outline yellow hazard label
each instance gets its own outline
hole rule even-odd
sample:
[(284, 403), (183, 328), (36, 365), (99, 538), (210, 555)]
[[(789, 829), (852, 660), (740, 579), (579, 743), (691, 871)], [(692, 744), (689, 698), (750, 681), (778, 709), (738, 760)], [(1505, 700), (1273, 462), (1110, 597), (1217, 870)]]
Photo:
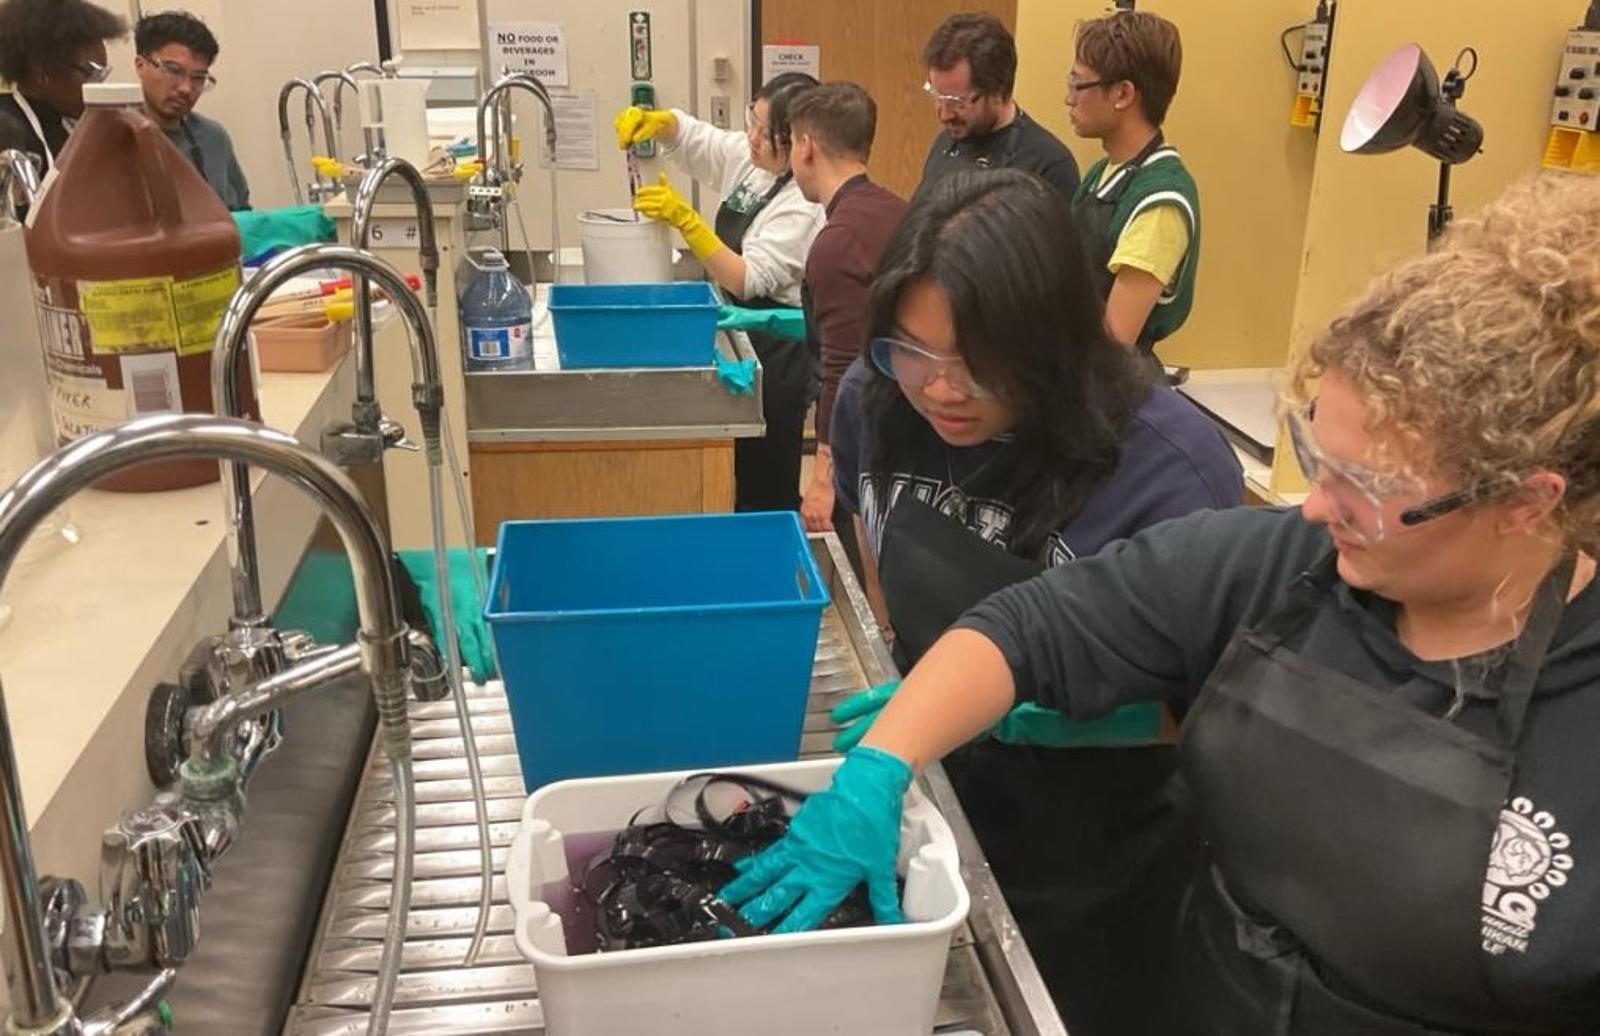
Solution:
[(179, 335), (179, 355), (187, 355), (208, 351), (212, 348), (214, 337), (229, 302), (239, 283), (238, 267), (229, 268), (196, 278), (175, 282), (172, 286), (172, 298)]
[(177, 348), (179, 344), (176, 319), (173, 308), (171, 276), (111, 281), (82, 281), (78, 283), (79, 307), (89, 328), (91, 350), (103, 354), (153, 351)]

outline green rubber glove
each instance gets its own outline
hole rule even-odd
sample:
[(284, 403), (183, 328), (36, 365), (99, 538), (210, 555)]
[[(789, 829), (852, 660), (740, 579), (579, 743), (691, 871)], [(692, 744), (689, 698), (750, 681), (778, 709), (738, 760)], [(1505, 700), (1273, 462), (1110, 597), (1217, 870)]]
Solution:
[(776, 338), (799, 342), (806, 341), (806, 325), (804, 311), (798, 308), (786, 307), (763, 309), (751, 309), (734, 305), (725, 304), (720, 307), (717, 326), (721, 330), (762, 331)]
[[(469, 669), (474, 682), (481, 683), (495, 675), (492, 637), (483, 616), (470, 566), (474, 564), (485, 565), (486, 550), (482, 547), (470, 552), (465, 548), (451, 548), (448, 553), (451, 602), (457, 640), (463, 665)], [(436, 636), (442, 635), (443, 623), (437, 591), (434, 559), (431, 551), (419, 549), (397, 552), (420, 592), (424, 611)]]
[(901, 923), (904, 919), (899, 903), (895, 869), (904, 796), (912, 780), (911, 767), (894, 755), (871, 747), (857, 747), (844, 758), (827, 789), (810, 795), (795, 815), (785, 836), (758, 854), (740, 860), (734, 865), (741, 874), (718, 893), (754, 927), (761, 928), (782, 917), (773, 934), (811, 930), (819, 926), (862, 881), (867, 884), (869, 901), (878, 924)]
[[(992, 727), (976, 740), (989, 737), (1006, 744), (1052, 747), (1138, 747), (1158, 742), (1161, 728), (1160, 704), (1144, 703), (1125, 706), (1097, 719), (1085, 721), (1074, 720), (1060, 712), (1029, 701), (1016, 705)], [(829, 718), (835, 725), (846, 727), (833, 741), (834, 751), (845, 753), (859, 743), (899, 685), (895, 680), (848, 697), (830, 711)]]
[(671, 110), (655, 110), (631, 106), (624, 109), (615, 116), (613, 122), (619, 149), (625, 150), (634, 145), (654, 138), (664, 130), (676, 125), (676, 117)]
[(900, 686), (899, 679), (880, 684), (844, 699), (829, 712), (829, 718), (834, 724), (846, 728), (833, 740), (832, 747), (837, 752), (844, 755), (857, 746), (876, 719), (880, 711)]
[(678, 229), (685, 242), (696, 258), (702, 261), (725, 246), (710, 225), (706, 223), (690, 202), (671, 185), (666, 174), (662, 172), (656, 184), (643, 186), (635, 194), (633, 207), (641, 214), (651, 219), (667, 223)]

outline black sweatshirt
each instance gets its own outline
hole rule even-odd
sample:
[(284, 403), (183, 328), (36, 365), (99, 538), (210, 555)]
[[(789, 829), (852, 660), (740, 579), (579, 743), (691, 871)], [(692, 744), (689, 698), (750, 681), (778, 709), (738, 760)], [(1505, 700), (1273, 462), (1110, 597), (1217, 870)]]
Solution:
[[(982, 601), (955, 625), (982, 633), (1000, 648), (1013, 671), (1019, 700), (1032, 700), (1089, 719), (1131, 702), (1176, 697), (1193, 701), (1235, 630), (1258, 622), (1275, 607), (1296, 578), (1331, 548), (1327, 532), (1300, 519), (1298, 510), (1240, 508), (1175, 519)], [(1510, 795), (1487, 869), (1481, 927), (1488, 979), (1502, 1001), (1536, 1025), (1600, 1031), (1600, 588), (1593, 582), (1567, 606), (1530, 704)], [(1396, 638), (1392, 602), (1335, 582), (1334, 604), (1285, 646), (1439, 716), (1456, 696), (1452, 663), (1420, 661)], [(1491, 699), (1470, 696), (1454, 722), (1492, 738), (1496, 713)]]

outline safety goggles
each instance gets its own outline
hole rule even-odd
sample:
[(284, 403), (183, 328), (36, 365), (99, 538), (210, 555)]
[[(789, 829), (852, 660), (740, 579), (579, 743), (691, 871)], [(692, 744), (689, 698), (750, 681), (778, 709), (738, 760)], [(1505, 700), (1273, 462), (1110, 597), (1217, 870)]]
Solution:
[(111, 65), (87, 60), (72, 66), (83, 78), (86, 83), (96, 84), (105, 82), (111, 71)]
[(203, 93), (217, 87), (217, 79), (206, 71), (192, 72), (177, 62), (140, 55), (141, 59), (161, 72), (176, 85), (187, 80), (198, 92)]
[(922, 87), (923, 92), (934, 104), (938, 108), (946, 108), (963, 109), (978, 102), (984, 96), (982, 92), (976, 92), (965, 95), (944, 94), (937, 92), (930, 81), (925, 81)]
[(996, 393), (974, 380), (964, 359), (936, 354), (920, 346), (894, 338), (883, 337), (872, 340), (869, 350), (873, 364), (880, 372), (894, 379), (904, 388), (922, 389), (941, 377), (950, 389), (971, 399), (984, 400), (995, 398)]
[[(1337, 524), (1366, 544), (1379, 543), (1394, 530), (1384, 517), (1384, 502), (1421, 492), (1421, 485), (1414, 479), (1392, 475), (1326, 454), (1317, 439), (1312, 424), (1315, 413), (1315, 399), (1290, 412), (1287, 421), (1290, 440), (1296, 459), (1308, 481), (1321, 490), (1332, 508)], [(1432, 498), (1399, 512), (1398, 524), (1401, 529), (1410, 528), (1453, 512), (1481, 498), (1482, 492), (1464, 488)]]

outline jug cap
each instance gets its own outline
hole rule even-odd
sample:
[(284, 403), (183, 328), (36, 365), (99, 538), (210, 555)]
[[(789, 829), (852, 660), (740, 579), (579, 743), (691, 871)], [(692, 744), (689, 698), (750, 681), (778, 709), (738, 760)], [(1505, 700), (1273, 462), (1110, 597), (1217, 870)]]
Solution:
[(87, 106), (136, 106), (143, 104), (143, 94), (141, 86), (137, 83), (119, 83), (92, 83), (84, 85), (84, 101)]

